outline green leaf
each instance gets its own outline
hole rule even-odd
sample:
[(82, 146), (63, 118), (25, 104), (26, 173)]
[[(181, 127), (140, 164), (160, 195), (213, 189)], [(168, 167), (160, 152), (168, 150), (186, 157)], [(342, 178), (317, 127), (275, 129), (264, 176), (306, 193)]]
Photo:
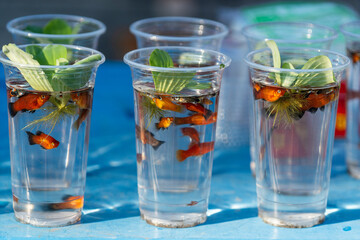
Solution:
[[(289, 87), (293, 85), (296, 79), (298, 74), (294, 72), (282, 72), (281, 75), (281, 82), (282, 82), (281, 86), (285, 87)], [(293, 65), (289, 62), (284, 62), (282, 66), (283, 69), (295, 69)]]
[(34, 59), (38, 61), (40, 65), (48, 65), (47, 59), (46, 58), (43, 52), (43, 47), (35, 45), (29, 45), (31, 46), (27, 46), (25, 50), (26, 50), (26, 52), (32, 55)]
[[(67, 90), (73, 90), (78, 89), (84, 86), (89, 80), (93, 71), (93, 65), (92, 65), (82, 68), (68, 68), (62, 69), (56, 72), (53, 77), (52, 82), (52, 84), (57, 84), (58, 87)], [(89, 56), (73, 64), (76, 65), (85, 64), (95, 62), (101, 60), (101, 55), (97, 54), (96, 54)]]
[(33, 68), (27, 68), (17, 67), (25, 79), (33, 89), (41, 91), (54, 91), (48, 80), (45, 74), (42, 70), (38, 61), (33, 59), (32, 55), (20, 49), (14, 44), (3, 45), (2, 49), (3, 53), (14, 63), (30, 65), (35, 66), (39, 66), (39, 69)]
[(211, 83), (207, 82), (201, 83), (194, 81), (189, 81), (187, 85), (186, 86), (187, 88), (192, 89), (207, 89), (211, 88)]
[[(273, 67), (276, 68), (281, 68), (281, 59), (279, 50), (274, 40), (268, 40), (267, 39), (266, 44), (270, 49), (272, 53), (273, 61)], [(281, 79), (280, 74), (276, 73), (275, 74), (275, 80), (277, 84), (281, 85)]]
[(43, 33), (48, 34), (62, 34), (64, 35), (68, 34), (72, 34), (72, 29), (66, 21), (62, 19), (55, 19), (57, 18), (50, 20), (47, 24), (43, 29)]
[(38, 26), (34, 26), (28, 25), (30, 26), (26, 26), (24, 29), (24, 31), (26, 31), (34, 33), (43, 33), (43, 28)]
[(173, 63), (173, 62), (169, 54), (165, 51), (158, 49), (154, 49), (156, 50), (153, 50), (150, 56), (149, 61), (150, 66), (161, 67), (166, 68), (170, 68), (174, 66)]
[(67, 59), (67, 49), (65, 46), (61, 45), (46, 45), (42, 50), (43, 54), (45, 57), (47, 61), (47, 65), (51, 65), (56, 66), (57, 64), (58, 59)]
[(305, 63), (307, 62), (306, 59), (300, 58), (291, 58), (293, 59), (288, 59), (284, 61), (283, 60), (283, 65), (284, 63), (288, 63), (292, 64), (295, 69), (298, 69), (304, 66)]
[[(335, 82), (333, 72), (332, 70), (325, 70), (327, 71), (323, 71), (315, 73), (300, 73), (294, 85), (296, 87), (319, 87)], [(332, 68), (332, 64), (330, 60), (327, 56), (321, 55), (312, 58), (308, 60), (304, 66), (302, 68), (303, 70), (310, 69), (330, 69)]]

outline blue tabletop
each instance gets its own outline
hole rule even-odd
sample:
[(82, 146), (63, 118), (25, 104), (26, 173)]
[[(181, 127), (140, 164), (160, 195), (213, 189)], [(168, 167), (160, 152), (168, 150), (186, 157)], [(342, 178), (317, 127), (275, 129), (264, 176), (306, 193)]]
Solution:
[(91, 127), (84, 211), (81, 222), (71, 226), (56, 228), (38, 228), (16, 222), (12, 209), (12, 196), (11, 192), (6, 99), (3, 70), (0, 70), (0, 221), (0, 239), (48, 238), (53, 239), (152, 239), (269, 239), (360, 239), (360, 182), (347, 175), (344, 160), (344, 140), (335, 140), (333, 164), (326, 219), (323, 224), (308, 229), (289, 229), (270, 226), (257, 217), (257, 210), (255, 181), (250, 172), (249, 165), (249, 147), (245, 146), (234, 149), (216, 149), (215, 153), (208, 218), (205, 223), (192, 228), (180, 229), (169, 229), (156, 227), (146, 224), (139, 216), (137, 192), (135, 137), (133, 114), (133, 98), (130, 69), (124, 63), (108, 61), (100, 67), (96, 81)]

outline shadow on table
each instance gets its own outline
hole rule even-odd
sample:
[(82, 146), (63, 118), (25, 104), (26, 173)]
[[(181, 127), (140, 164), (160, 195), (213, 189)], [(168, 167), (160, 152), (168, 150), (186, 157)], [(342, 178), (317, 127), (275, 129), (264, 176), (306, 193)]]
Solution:
[(81, 224), (83, 224), (99, 222), (107, 221), (119, 219), (132, 217), (136, 216), (140, 216), (140, 213), (137, 205), (133, 204), (124, 204), (124, 205), (117, 207), (109, 209), (109, 208), (104, 209), (100, 209), (83, 215), (81, 220)]
[(328, 224), (334, 224), (341, 223), (349, 221), (358, 220), (360, 215), (360, 209), (341, 209), (338, 211), (334, 212), (327, 215), (323, 224), (325, 225)]
[(234, 221), (242, 219), (257, 217), (258, 215), (258, 209), (256, 208), (243, 208), (241, 209), (224, 209), (219, 212), (212, 214), (208, 216), (207, 221), (202, 225), (208, 225), (221, 223)]

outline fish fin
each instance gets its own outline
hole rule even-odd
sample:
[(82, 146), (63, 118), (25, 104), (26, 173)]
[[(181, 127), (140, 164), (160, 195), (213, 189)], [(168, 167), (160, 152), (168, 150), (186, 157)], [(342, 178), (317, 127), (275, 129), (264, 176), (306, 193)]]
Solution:
[(155, 151), (166, 141), (158, 141), (159, 143), (155, 146), (153, 146), (153, 148)]
[(26, 131), (26, 132), (28, 136), (29, 144), (31, 145), (35, 145), (36, 144), (33, 139), (34, 136), (36, 136), (32, 133), (28, 131)]
[(43, 131), (42, 133), (39, 129), (36, 133), (37, 136), (41, 136), (39, 135), (43, 134)]
[(324, 111), (325, 107), (325, 105), (323, 106), (321, 106), (320, 109), (322, 111)]
[(11, 117), (15, 117), (15, 116), (17, 113), (16, 109), (15, 111), (13, 104), (14, 106), (14, 103), (9, 103), (9, 108), (8, 106), (9, 112)]
[(28, 112), (30, 113), (35, 113), (35, 110), (31, 110), (31, 111)]
[(49, 150), (48, 149), (40, 145), (41, 148), (45, 150)]
[(80, 123), (79, 118), (73, 123), (73, 127), (77, 130), (78, 130), (81, 124)]
[(213, 113), (211, 110), (207, 109), (206, 110), (206, 114), (204, 116), (207, 121), (212, 115)]
[(183, 150), (177, 150), (176, 153), (176, 157), (179, 162), (183, 162), (186, 158), (186, 156), (184, 156), (185, 151)]

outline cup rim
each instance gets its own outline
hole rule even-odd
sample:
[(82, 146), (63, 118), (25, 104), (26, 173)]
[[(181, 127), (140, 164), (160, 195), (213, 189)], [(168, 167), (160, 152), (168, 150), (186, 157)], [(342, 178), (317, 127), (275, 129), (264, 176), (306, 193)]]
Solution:
[(25, 48), (28, 46), (35, 46), (33, 45), (44, 47), (50, 45), (60, 45), (64, 46), (68, 49), (73, 49), (81, 51), (85, 51), (90, 52), (94, 54), (99, 54), (101, 57), (101, 59), (97, 61), (84, 64), (72, 65), (62, 65), (58, 66), (50, 65), (32, 65), (17, 63), (3, 57), (5, 55), (1, 49), (0, 54), (0, 61), (2, 64), (11, 66), (19, 68), (35, 68), (48, 69), (57, 68), (55, 69), (83, 68), (93, 66), (98, 66), (105, 62), (105, 55), (100, 52), (94, 49), (81, 46), (72, 45), (58, 44), (27, 44), (25, 45), (17, 45), (17, 47), (21, 48)]
[[(148, 18), (139, 20), (132, 23), (129, 28), (131, 33), (135, 35), (135, 36), (139, 36), (151, 39), (161, 40), (176, 41), (193, 41), (196, 39), (203, 39), (201, 40), (220, 38), (224, 38), (229, 32), (228, 28), (223, 24), (219, 22), (207, 19), (199, 18), (188, 17), (170, 16), (166, 16), (164, 17), (160, 17)], [(168, 36), (149, 33), (136, 29), (141, 25), (145, 23), (150, 23), (152, 22), (184, 22), (202, 24), (209, 24), (220, 28), (221, 32), (208, 36), (188, 36), (184, 37)]]
[[(279, 43), (300, 44), (307, 44), (320, 43), (330, 41), (332, 41), (338, 37), (338, 34), (336, 30), (330, 27), (319, 24), (308, 22), (295, 22), (279, 21), (276, 21), (272, 22), (265, 22), (247, 25), (240, 30), (241, 34), (247, 38), (258, 40), (273, 40)], [(252, 36), (249, 31), (251, 29), (258, 28), (256, 27), (263, 26), (269, 26), (272, 25), (280, 25), (278, 26), (286, 25), (299, 26), (312, 28), (316, 28), (320, 29), (327, 30), (333, 34), (329, 37), (318, 39), (295, 40), (284, 39), (274, 38), (267, 38)]]
[[(231, 61), (230, 57), (222, 53), (213, 50), (196, 48), (191, 47), (175, 46), (159, 46), (157, 47), (150, 47), (137, 49), (126, 53), (123, 59), (125, 63), (134, 68), (151, 71), (164, 72), (198, 72), (217, 71), (220, 69), (224, 69), (230, 65)], [(223, 65), (225, 66), (216, 65), (201, 67), (176, 68), (172, 68), (158, 67), (137, 63), (130, 59), (132, 55), (143, 52), (151, 52), (156, 49), (160, 49), (165, 51), (169, 49), (173, 50), (176, 49), (183, 50), (183, 52), (190, 51), (202, 53), (206, 52), (222, 57), (224, 60)]]
[[(27, 37), (42, 38), (62, 39), (73, 38), (84, 38), (96, 36), (105, 33), (106, 29), (105, 24), (100, 21), (93, 18), (86, 17), (74, 15), (62, 14), (38, 14), (36, 15), (30, 15), (16, 18), (9, 21), (6, 26), (7, 30), (11, 33)], [(53, 18), (68, 19), (76, 21), (84, 21), (93, 23), (99, 27), (97, 30), (90, 32), (74, 34), (53, 34), (33, 33), (17, 29), (13, 25), (19, 22), (28, 20), (37, 19), (45, 19), (47, 18)]]
[(345, 29), (351, 25), (356, 26), (356, 25), (360, 27), (360, 20), (355, 20), (357, 21), (353, 21), (345, 23), (344, 23), (340, 26), (340, 30), (343, 35), (346, 36), (354, 37), (356, 38), (360, 38), (360, 32), (359, 34), (351, 32)]
[(278, 68), (267, 66), (252, 62), (251, 57), (258, 53), (265, 51), (269, 51), (271, 52), (270, 48), (265, 48), (249, 52), (243, 59), (247, 64), (250, 67), (260, 70), (268, 72), (284, 72), (305, 73), (303, 72), (310, 73), (314, 73), (328, 71), (337, 71), (342, 70), (349, 66), (350, 64), (350, 60), (348, 57), (337, 52), (323, 49), (311, 48), (304, 48), (298, 47), (300, 48), (279, 48), (279, 51), (297, 51), (301, 50), (303, 52), (315, 52), (329, 54), (337, 55), (338, 56), (344, 60), (344, 63), (337, 66), (333, 66), (332, 68), (316, 69), (290, 69)]

